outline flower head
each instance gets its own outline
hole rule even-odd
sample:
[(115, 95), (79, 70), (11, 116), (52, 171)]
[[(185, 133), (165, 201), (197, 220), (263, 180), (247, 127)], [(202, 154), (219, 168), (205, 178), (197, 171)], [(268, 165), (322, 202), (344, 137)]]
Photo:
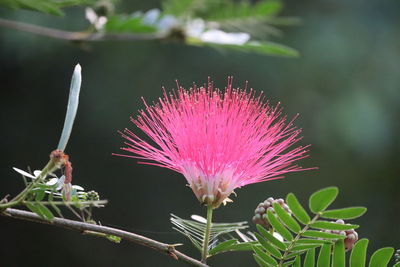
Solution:
[(265, 101), (263, 94), (258, 95), (252, 90), (233, 89), (232, 84), (232, 78), (228, 78), (228, 86), (224, 90), (214, 89), (210, 79), (206, 87), (194, 87), (187, 90), (179, 86), (177, 91), (167, 93), (164, 89), (164, 96), (156, 103), (149, 105), (145, 102), (145, 110), (141, 110), (139, 116), (130, 120), (149, 137), (152, 142), (146, 141), (126, 128), (121, 134), (126, 140), (124, 150), (133, 154), (124, 156), (145, 160), (142, 163), (164, 167), (182, 173), (198, 199), (203, 204), (217, 207), (222, 203), (228, 201), (228, 197), (236, 188), (249, 184), (281, 178), (283, 174), (302, 170), (301, 166), (293, 165), (293, 162), (306, 157), (307, 147), (292, 147), (299, 139), (300, 130), (293, 125), (293, 120), (287, 121), (286, 117), (282, 117), (279, 105), (272, 107)]

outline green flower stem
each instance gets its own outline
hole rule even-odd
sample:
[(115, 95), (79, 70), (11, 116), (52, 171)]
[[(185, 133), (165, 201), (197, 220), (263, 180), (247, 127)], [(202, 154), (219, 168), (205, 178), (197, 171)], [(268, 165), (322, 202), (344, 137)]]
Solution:
[(295, 237), (288, 245), (279, 263), (278, 267), (282, 267), (285, 260), (290, 251), (296, 243), (301, 237), (309, 228), (311, 224), (312, 224), (319, 219), (320, 215), (321, 214), (317, 214), (308, 224), (304, 226), (304, 227)]
[(208, 205), (207, 208), (207, 221), (206, 228), (204, 236), (203, 245), (202, 259), (201, 261), (205, 264), (208, 256), (208, 249), (210, 236), (210, 232), (212, 224), (212, 223), (213, 205)]
[(27, 187), (11, 200), (9, 202), (2, 204), (0, 204), (0, 212), (3, 210), (7, 209), (7, 208), (15, 206), (21, 203), (33, 188), (38, 184), (43, 181), (46, 176), (50, 173), (54, 172), (55, 170), (59, 168), (59, 167), (55, 159), (51, 158), (44, 168), (42, 170), (40, 175), (30, 183)]

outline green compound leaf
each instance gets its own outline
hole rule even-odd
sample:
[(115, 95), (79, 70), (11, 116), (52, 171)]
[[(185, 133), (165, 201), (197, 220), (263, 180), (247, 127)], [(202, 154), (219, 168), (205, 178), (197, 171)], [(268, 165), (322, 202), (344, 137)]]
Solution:
[(254, 259), (258, 265), (258, 266), (263, 267), (271, 267), (271, 265), (264, 261), (261, 257), (256, 254), (253, 254), (253, 257)]
[(318, 245), (328, 244), (328, 245), (332, 244), (332, 241), (328, 240), (313, 239), (303, 238), (302, 238), (297, 241), (297, 244), (320, 244)]
[(282, 264), (284, 265), (281, 266), (285, 267), (289, 266), (293, 266), (293, 265), (295, 261), (296, 260), (290, 260), (292, 261), (288, 261)]
[(32, 211), (32, 212), (37, 214), (38, 215), (42, 217), (38, 208), (36, 205), (29, 203), (24, 204), (26, 205), (28, 209)]
[(289, 241), (293, 241), (293, 237), (289, 230), (286, 229), (275, 216), (272, 212), (271, 209), (268, 209), (267, 212), (267, 217), (269, 222), (276, 231), (285, 239)]
[(237, 244), (237, 240), (235, 239), (230, 239), (232, 240), (228, 240), (221, 243), (216, 246), (209, 251), (209, 255), (215, 255), (215, 254), (227, 251), (232, 245)]
[(279, 250), (277, 249), (269, 242), (258, 233), (254, 233), (257, 239), (260, 243), (267, 251), (268, 252), (275, 257), (279, 259), (282, 256)]
[(317, 267), (326, 267), (330, 265), (330, 261), (331, 251), (332, 246), (327, 244), (324, 244), (321, 248), (319, 254), (317, 262)]
[(335, 244), (333, 249), (332, 262), (332, 267), (345, 267), (345, 251), (344, 240), (338, 240)]
[(299, 57), (299, 53), (294, 49), (287, 46), (271, 42), (267, 42), (247, 43), (240, 45), (222, 44), (203, 42), (198, 43), (193, 41), (188, 38), (187, 43), (195, 45), (202, 45), (217, 49), (221, 49), (222, 48), (234, 50), (242, 52), (256, 53), (266, 55), (272, 56), (287, 57)]
[(293, 265), (293, 267), (301, 267), (301, 260), (300, 256), (297, 256)]
[(114, 243), (120, 244), (119, 243), (121, 242), (122, 238), (114, 235), (106, 235), (106, 238), (110, 241)]
[(356, 243), (351, 252), (350, 261), (350, 267), (365, 267), (366, 259), (367, 248), (369, 241), (368, 239), (361, 239)]
[(35, 192), (34, 190), (35, 194), (35, 201), (42, 201), (44, 199), (45, 195), (45, 193), (46, 189), (36, 188)]
[(277, 262), (275, 259), (263, 251), (263, 250), (256, 246), (254, 246), (253, 249), (256, 254), (264, 261), (269, 264), (273, 266), (277, 266), (278, 263)]
[(320, 244), (297, 244), (299, 245), (295, 245), (289, 250), (292, 251), (297, 251), (313, 249), (314, 248), (319, 247), (322, 245)]
[(310, 227), (313, 228), (331, 230), (347, 230), (356, 229), (360, 226), (356, 225), (346, 224), (341, 224), (333, 222), (323, 221), (316, 221), (316, 222), (311, 224)]
[(315, 249), (309, 249), (307, 252), (304, 262), (304, 266), (310, 267), (314, 267), (315, 265)]
[(295, 233), (299, 233), (301, 231), (301, 227), (299, 225), (296, 221), (296, 220), (291, 217), (291, 215), (289, 215), (287, 211), (282, 208), (281, 205), (275, 202), (273, 205), (275, 211), (278, 216), (283, 223), (291, 230)]
[(309, 207), (311, 211), (317, 214), (318, 213), (325, 210), (336, 198), (338, 194), (339, 191), (337, 187), (330, 187), (323, 189), (316, 192), (312, 194), (309, 200)]
[(286, 250), (286, 245), (282, 242), (276, 238), (271, 234), (264, 228), (260, 225), (258, 225), (256, 226), (258, 230), (263, 237), (274, 245), (278, 248), (282, 250)]
[(307, 213), (299, 202), (296, 197), (293, 193), (289, 193), (286, 198), (286, 202), (293, 214), (301, 223), (305, 224), (305, 225), (309, 223), (311, 219)]
[(38, 207), (43, 217), (48, 220), (52, 220), (54, 217), (53, 213), (45, 206), (42, 204), (38, 204)]
[(248, 251), (252, 250), (252, 247), (258, 243), (255, 241), (253, 242), (248, 242), (238, 243), (230, 246), (227, 250), (232, 251)]
[(303, 236), (309, 237), (313, 237), (327, 239), (344, 239), (345, 237), (345, 236), (337, 234), (323, 232), (319, 231), (309, 230), (304, 232)]
[(385, 247), (375, 251), (371, 257), (369, 264), (369, 267), (386, 267), (390, 260), (394, 252), (394, 249), (390, 247)]
[(392, 266), (395, 267), (400, 267), (400, 262), (399, 262), (394, 265)]
[(141, 34), (150, 33), (154, 33), (158, 30), (154, 27), (149, 25), (144, 24), (142, 18), (140, 17), (136, 17), (120, 15), (118, 16), (110, 16), (105, 26), (105, 30), (108, 32), (119, 33), (143, 33)]
[(329, 210), (322, 212), (321, 217), (333, 219), (353, 219), (362, 216), (367, 210), (367, 208), (363, 207), (351, 207), (347, 208), (330, 210)]
[(26, 203), (26, 205), (30, 210), (38, 215), (42, 218), (44, 219), (51, 220), (55, 217), (54, 216), (50, 210), (45, 206), (43, 204), (37, 203)]

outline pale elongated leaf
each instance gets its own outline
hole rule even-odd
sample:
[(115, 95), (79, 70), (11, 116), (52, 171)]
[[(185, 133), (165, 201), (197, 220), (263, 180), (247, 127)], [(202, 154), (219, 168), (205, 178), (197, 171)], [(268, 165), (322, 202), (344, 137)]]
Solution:
[(68, 142), (72, 129), (77, 112), (78, 107), (79, 103), (79, 97), (81, 86), (82, 78), (81, 71), (81, 67), (79, 63), (75, 67), (73, 75), (71, 80), (69, 98), (68, 102), (66, 115), (62, 132), (57, 149), (64, 151)]

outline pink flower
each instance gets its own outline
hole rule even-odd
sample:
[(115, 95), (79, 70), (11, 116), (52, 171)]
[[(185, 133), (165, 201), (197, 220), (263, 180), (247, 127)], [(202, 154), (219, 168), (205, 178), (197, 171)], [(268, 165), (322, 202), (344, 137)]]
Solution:
[(135, 154), (123, 156), (145, 160), (144, 164), (149, 164), (167, 168), (183, 174), (199, 201), (203, 204), (218, 207), (221, 203), (229, 201), (228, 196), (237, 188), (249, 184), (281, 178), (284, 173), (305, 170), (292, 163), (307, 156), (307, 146), (292, 147), (302, 138), (298, 136), (302, 132), (293, 125), (293, 119), (287, 122), (286, 117), (282, 117), (280, 106), (270, 107), (262, 93), (258, 95), (252, 90), (232, 89), (232, 78), (228, 78), (228, 84), (224, 92), (213, 88), (212, 81), (208, 81), (207, 88), (195, 86), (187, 90), (178, 85), (178, 90), (167, 94), (164, 89), (164, 97), (157, 103), (149, 106), (144, 100), (145, 108), (136, 119), (131, 118), (132, 122), (146, 134), (151, 140), (147, 141), (126, 128), (121, 134), (126, 140), (124, 150)]

